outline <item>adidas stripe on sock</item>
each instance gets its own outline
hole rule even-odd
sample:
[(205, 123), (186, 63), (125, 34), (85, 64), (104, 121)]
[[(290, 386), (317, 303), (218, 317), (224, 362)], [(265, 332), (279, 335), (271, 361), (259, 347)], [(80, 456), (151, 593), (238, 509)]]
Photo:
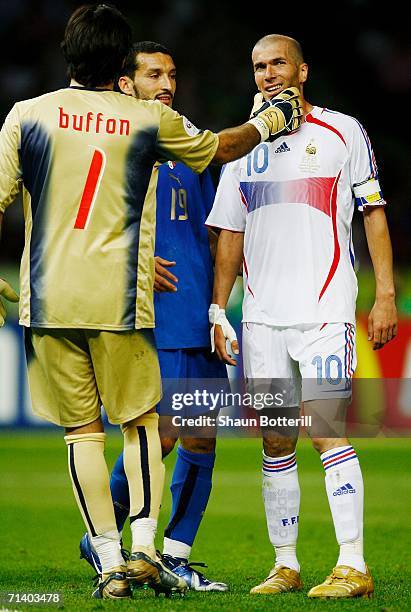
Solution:
[(325, 481), (327, 494), (334, 524), (337, 540), (340, 546), (340, 552), (337, 565), (346, 565), (364, 573), (366, 569), (363, 554), (363, 500), (364, 496), (362, 475), (357, 455), (352, 446), (344, 446), (331, 449), (321, 454), (321, 459), (325, 472)]

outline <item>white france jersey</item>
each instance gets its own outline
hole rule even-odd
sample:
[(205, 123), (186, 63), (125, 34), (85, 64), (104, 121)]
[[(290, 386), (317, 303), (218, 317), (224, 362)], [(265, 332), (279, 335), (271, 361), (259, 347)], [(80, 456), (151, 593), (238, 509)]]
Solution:
[(366, 131), (355, 118), (315, 106), (299, 130), (286, 136), (282, 136), (271, 143), (261, 143), (248, 156), (227, 165), (223, 168), (212, 211), (206, 220), (207, 225), (234, 231), (244, 232), (244, 288), (243, 321), (269, 325), (286, 326), (308, 323), (355, 322), (355, 303), (357, 295), (357, 281), (355, 273), (351, 226), (355, 202), (360, 210), (367, 206), (385, 205), (379, 186), (375, 159)]

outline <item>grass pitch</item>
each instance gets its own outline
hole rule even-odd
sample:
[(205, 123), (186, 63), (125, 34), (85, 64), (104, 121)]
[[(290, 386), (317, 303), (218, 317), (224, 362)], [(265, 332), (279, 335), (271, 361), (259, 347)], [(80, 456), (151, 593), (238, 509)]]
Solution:
[[(303, 592), (271, 596), (250, 596), (248, 591), (266, 576), (273, 563), (273, 552), (268, 540), (261, 494), (261, 443), (255, 439), (219, 439), (213, 491), (191, 558), (209, 563), (206, 575), (230, 584), (230, 592), (211, 594), (189, 592), (185, 598), (155, 598), (152, 590), (139, 590), (132, 601), (102, 602), (90, 598), (92, 590), (92, 569), (78, 556), (78, 542), (84, 530), (73, 496), (66, 466), (66, 450), (61, 434), (54, 432), (33, 432), (27, 433), (2, 432), (0, 436), (1, 496), (0, 510), (2, 535), (0, 581), (0, 592), (62, 592), (65, 610), (138, 610), (191, 611), (226, 610), (230, 612), (258, 610), (351, 610), (360, 608), (384, 611), (411, 610), (410, 534), (411, 488), (411, 442), (407, 439), (379, 439), (354, 441), (364, 475), (366, 494), (365, 525), (366, 557), (375, 579), (376, 593), (373, 600), (311, 601), (305, 596), (310, 587), (322, 581), (332, 568), (337, 558), (337, 548), (325, 492), (323, 471), (318, 457), (307, 440), (300, 441), (297, 453), (302, 494), (298, 551), (304, 585)], [(110, 431), (107, 446), (107, 459), (111, 467), (121, 446), (121, 436)], [(166, 488), (157, 545), (161, 548), (161, 534), (170, 509), (170, 494)], [(174, 452), (166, 461), (168, 486), (174, 460)], [(3, 603), (3, 609), (20, 610), (29, 606)], [(125, 534), (125, 545), (129, 544), (129, 530)], [(45, 608), (30, 606), (32, 610)]]

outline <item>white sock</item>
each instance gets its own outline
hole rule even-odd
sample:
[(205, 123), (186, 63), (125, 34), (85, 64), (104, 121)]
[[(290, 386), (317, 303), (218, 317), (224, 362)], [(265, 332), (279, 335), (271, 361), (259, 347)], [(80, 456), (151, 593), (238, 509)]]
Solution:
[(99, 557), (102, 568), (102, 573), (109, 573), (114, 567), (124, 566), (124, 561), (121, 554), (120, 539), (117, 531), (113, 531), (95, 536), (90, 536), (91, 543)]
[(340, 549), (337, 565), (345, 565), (356, 569), (364, 574), (366, 570), (363, 552), (363, 510), (364, 494), (362, 474), (357, 456), (352, 446), (344, 446), (331, 449), (321, 454), (321, 459), (326, 473), (325, 480), (327, 494), (334, 524), (336, 536)]
[(268, 456), (263, 452), (263, 495), (269, 538), (274, 547), (276, 556), (276, 566), (282, 565), (299, 572), (300, 568), (296, 554), (296, 545), (297, 541), (300, 499), (300, 491), (295, 453), (282, 457), (273, 458)]
[(144, 518), (142, 519), (136, 519), (131, 523), (132, 543), (132, 552), (138, 551), (142, 547), (148, 547), (155, 550), (154, 540), (155, 538), (157, 527), (157, 519)]
[(169, 555), (173, 557), (182, 558), (188, 560), (190, 556), (191, 550), (192, 547), (185, 543), (165, 537), (164, 536), (163, 554)]

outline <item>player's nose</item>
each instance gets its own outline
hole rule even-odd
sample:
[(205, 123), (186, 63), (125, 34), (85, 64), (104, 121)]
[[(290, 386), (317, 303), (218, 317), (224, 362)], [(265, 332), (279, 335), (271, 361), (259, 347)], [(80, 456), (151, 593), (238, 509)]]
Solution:
[(276, 77), (277, 75), (276, 67), (272, 65), (268, 64), (267, 65), (265, 71), (264, 79), (269, 81)]

